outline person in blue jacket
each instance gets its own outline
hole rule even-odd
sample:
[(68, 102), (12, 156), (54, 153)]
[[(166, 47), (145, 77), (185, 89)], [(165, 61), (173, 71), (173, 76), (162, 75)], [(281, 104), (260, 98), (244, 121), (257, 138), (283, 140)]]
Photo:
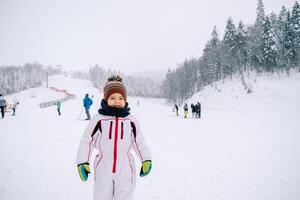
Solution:
[(90, 116), (89, 110), (91, 105), (93, 104), (93, 102), (91, 98), (89, 98), (89, 94), (86, 94), (84, 99), (83, 100), (83, 106), (84, 106), (87, 117), (86, 120), (90, 120), (91, 117)]

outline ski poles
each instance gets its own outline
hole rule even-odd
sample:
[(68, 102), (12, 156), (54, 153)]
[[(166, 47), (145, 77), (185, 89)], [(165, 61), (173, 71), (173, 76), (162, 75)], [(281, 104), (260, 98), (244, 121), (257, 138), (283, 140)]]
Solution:
[(81, 116), (81, 115), (83, 111), (84, 107), (82, 107), (80, 114), (78, 118), (79, 121)]

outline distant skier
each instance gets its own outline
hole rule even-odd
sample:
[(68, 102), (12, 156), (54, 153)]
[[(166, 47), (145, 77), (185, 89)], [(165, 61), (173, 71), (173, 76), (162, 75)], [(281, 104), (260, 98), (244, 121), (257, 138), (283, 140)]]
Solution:
[[(132, 115), (128, 106), (126, 89), (120, 76), (113, 76), (109, 78), (104, 87), (103, 98), (101, 102), (101, 107), (88, 124), (81, 139), (77, 155), (77, 167), (79, 175), (82, 181), (86, 181), (90, 173), (90, 162), (94, 162), (94, 185), (93, 200), (132, 200), (136, 181), (136, 174), (135, 161), (131, 150), (134, 150), (141, 163), (139, 177), (145, 177), (150, 173), (152, 166), (152, 158), (150, 150), (146, 144), (139, 124), (137, 118)], [(93, 154), (93, 149), (96, 149), (98, 153), (94, 158), (90, 158)]]
[(5, 108), (7, 104), (6, 105), (6, 100), (4, 98), (2, 94), (0, 94), (0, 106), (2, 118), (4, 118), (5, 114)]
[(192, 102), (191, 107), (192, 113), (192, 117), (195, 118), (196, 116), (196, 103), (195, 106)]
[(186, 102), (183, 108), (184, 110), (184, 118), (187, 118), (188, 114), (188, 106)]
[(178, 116), (178, 107), (176, 103), (174, 106), (176, 112), (176, 116)]
[(19, 103), (18, 102), (14, 102), (12, 107), (13, 113), (12, 115), (15, 116), (17, 114), (15, 114), (17, 106)]
[(89, 94), (86, 94), (84, 99), (83, 100), (83, 106), (84, 106), (87, 117), (86, 120), (90, 120), (91, 117), (90, 116), (89, 110), (91, 105), (93, 104), (93, 102), (91, 98), (89, 98)]
[(57, 101), (55, 104), (57, 107), (58, 114), (60, 117), (61, 113), (61, 101)]
[(199, 102), (197, 102), (196, 116), (197, 118), (201, 118), (201, 103)]

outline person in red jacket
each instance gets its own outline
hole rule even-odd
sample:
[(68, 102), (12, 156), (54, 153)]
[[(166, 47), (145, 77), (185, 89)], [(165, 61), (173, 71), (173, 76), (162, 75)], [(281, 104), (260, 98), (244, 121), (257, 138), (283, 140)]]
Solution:
[(104, 88), (104, 97), (101, 102), (101, 107), (96, 115), (90, 121), (81, 139), (77, 155), (77, 164), (79, 175), (82, 181), (86, 181), (90, 172), (89, 166), (93, 148), (98, 151), (93, 163), (95, 184), (94, 185), (93, 200), (132, 200), (132, 196), (136, 181), (136, 171), (134, 158), (130, 151), (133, 149), (142, 164), (139, 175), (142, 177), (148, 175), (152, 167), (152, 160), (150, 151), (145, 142), (138, 120), (131, 114), (128, 106), (126, 89), (120, 76), (111, 76), (108, 80)]

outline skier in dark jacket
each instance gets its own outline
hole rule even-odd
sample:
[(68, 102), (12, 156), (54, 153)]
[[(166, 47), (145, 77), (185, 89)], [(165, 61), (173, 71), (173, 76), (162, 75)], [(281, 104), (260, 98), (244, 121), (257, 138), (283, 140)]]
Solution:
[(196, 103), (195, 106), (192, 102), (191, 107), (192, 113), (192, 117), (195, 118), (196, 116), (196, 105), (197, 107)]
[(0, 94), (0, 106), (2, 118), (4, 118), (5, 113), (4, 113), (6, 105), (6, 100), (4, 99), (2, 94)]
[(84, 99), (83, 100), (83, 105), (85, 109), (87, 117), (86, 120), (90, 120), (91, 117), (90, 116), (89, 110), (91, 105), (93, 104), (93, 102), (91, 98), (90, 99), (88, 94), (86, 94)]
[(201, 118), (201, 106), (200, 102), (197, 102), (197, 108), (196, 113), (197, 111), (196, 117)]
[(176, 103), (174, 106), (176, 113), (177, 117), (178, 115), (178, 107)]

